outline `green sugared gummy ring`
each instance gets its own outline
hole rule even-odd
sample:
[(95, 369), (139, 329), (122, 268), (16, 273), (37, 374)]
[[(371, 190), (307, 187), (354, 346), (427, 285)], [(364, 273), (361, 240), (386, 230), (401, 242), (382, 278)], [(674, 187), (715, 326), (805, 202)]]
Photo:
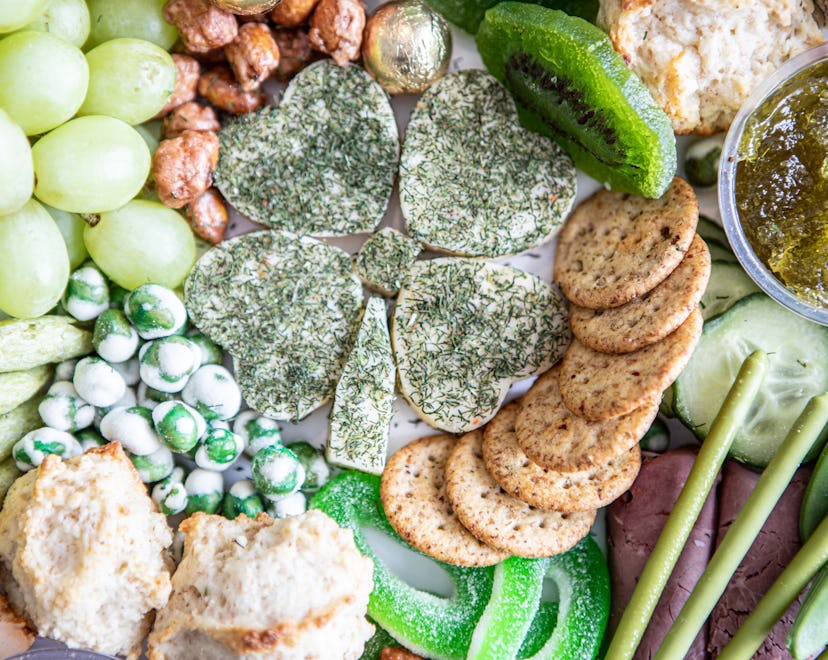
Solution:
[(455, 585), (455, 594), (449, 598), (439, 597), (413, 588), (395, 576), (372, 549), (361, 529), (367, 525), (415, 552), (420, 553), (403, 542), (391, 527), (382, 511), (379, 494), (379, 476), (349, 471), (333, 479), (312, 498), (310, 508), (320, 510), (330, 516), (341, 526), (352, 529), (357, 548), (374, 562), (374, 588), (369, 598), (368, 615), (408, 649), (430, 658), (451, 659), (465, 659), (478, 620), (484, 611), (492, 593), (494, 570), (490, 568), (468, 568), (434, 562), (448, 573)]

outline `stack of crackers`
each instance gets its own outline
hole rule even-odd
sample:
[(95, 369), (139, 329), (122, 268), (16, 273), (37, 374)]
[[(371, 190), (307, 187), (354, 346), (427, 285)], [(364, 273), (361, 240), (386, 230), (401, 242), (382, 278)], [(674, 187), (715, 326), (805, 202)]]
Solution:
[(696, 233), (698, 203), (691, 186), (677, 177), (665, 195), (656, 200), (603, 190), (581, 204), (568, 219), (560, 235), (555, 260), (554, 279), (571, 304), (570, 319), (574, 339), (562, 361), (540, 377), (522, 399), (505, 405), (485, 428), (462, 436), (438, 435), (414, 441), (391, 456), (381, 479), (381, 498), (389, 522), (407, 542), (436, 559), (456, 565), (479, 566), (495, 564), (510, 555), (529, 557), (551, 556), (569, 549), (588, 533), (598, 510), (629, 489), (642, 464), (638, 443), (656, 416), (661, 396), (684, 368), (701, 336), (702, 320), (698, 305), (710, 275), (710, 257), (706, 244)]

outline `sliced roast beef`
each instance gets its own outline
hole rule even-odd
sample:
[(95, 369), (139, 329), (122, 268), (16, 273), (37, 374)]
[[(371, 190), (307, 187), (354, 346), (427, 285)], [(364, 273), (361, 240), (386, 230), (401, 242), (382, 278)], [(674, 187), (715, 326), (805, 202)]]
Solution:
[[(759, 535), (732, 578), (727, 588), (711, 614), (709, 651), (716, 657), (800, 548), (798, 526), (799, 512), (804, 491), (810, 476), (810, 468), (802, 468), (797, 473), (763, 527)], [(720, 504), (717, 545), (721, 542), (756, 484), (760, 475), (734, 461), (728, 461), (724, 466), (722, 483), (719, 490)], [(753, 659), (778, 659), (791, 658), (785, 644), (785, 638), (801, 602), (801, 596), (775, 626)]]
[[(645, 458), (641, 471), (630, 491), (609, 506), (607, 520), (609, 561), (612, 583), (612, 606), (610, 626), (614, 630), (642, 572), (647, 559), (656, 543), (669, 514), (685, 483), (696, 457), (696, 451), (683, 447), (655, 457), (650, 455)], [(717, 509), (714, 489), (704, 506), (658, 604), (636, 654), (635, 659), (643, 660), (652, 658), (711, 557), (716, 529)], [(706, 658), (707, 626), (694, 641), (687, 658), (695, 660)]]

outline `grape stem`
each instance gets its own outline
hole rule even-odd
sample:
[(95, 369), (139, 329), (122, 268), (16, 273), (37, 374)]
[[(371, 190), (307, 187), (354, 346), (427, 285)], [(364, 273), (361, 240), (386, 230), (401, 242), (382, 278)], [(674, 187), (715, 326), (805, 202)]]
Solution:
[(784, 441), (770, 462), (720, 544), (663, 641), (654, 660), (666, 660), (685, 656), (702, 626), (726, 587), (730, 579), (748, 551), (809, 450), (821, 437), (828, 421), (828, 393), (812, 398), (789, 431)]
[(826, 517), (774, 583), (720, 654), (718, 660), (734, 660), (738, 658), (750, 658), (755, 652), (793, 601), (823, 565), (828, 562), (828, 517)]
[(607, 660), (628, 660), (633, 657), (673, 569), (696, 521), (736, 435), (744, 420), (763, 381), (768, 368), (768, 359), (766, 353), (756, 350), (745, 359), (703, 443), (692, 469), (642, 573), (605, 656)]
[(92, 227), (94, 227), (100, 222), (101, 218), (101, 214), (97, 213), (80, 213), (80, 217)]

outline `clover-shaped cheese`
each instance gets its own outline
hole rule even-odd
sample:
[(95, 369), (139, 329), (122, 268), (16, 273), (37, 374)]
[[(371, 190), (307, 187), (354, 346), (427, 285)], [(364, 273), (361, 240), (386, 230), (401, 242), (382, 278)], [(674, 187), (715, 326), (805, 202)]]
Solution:
[(496, 79), (483, 71), (464, 70), (445, 77), (422, 96), (413, 113), (407, 128), (400, 169), (400, 204), (410, 235), (432, 249), (457, 255), (495, 257), (518, 253), (550, 240), (571, 208), (576, 192), (576, 172), (573, 163), (563, 150), (548, 138), (529, 132), (520, 126), (514, 101)]
[(433, 426), (454, 433), (466, 432), (482, 426), (498, 411), (512, 382), (545, 371), (560, 358), (570, 340), (568, 321), (563, 299), (557, 291), (536, 277), (511, 267), (471, 259), (446, 258), (416, 262), (412, 267), (409, 280), (398, 296), (391, 327), (400, 391), (423, 419)]
[(380, 222), (388, 204), (398, 164), (399, 140), (395, 117), (387, 93), (359, 66), (338, 67), (327, 59), (305, 69), (296, 76), (286, 90), (280, 106), (240, 116), (224, 127), (220, 134), (220, 158), (214, 176), (215, 184), (234, 207), (254, 221), (276, 228), (311, 235), (332, 236), (372, 231)]
[(300, 237), (284, 231), (262, 231), (234, 237), (206, 253), (196, 264), (185, 285), (185, 302), (192, 321), (208, 337), (224, 347), (234, 359), (236, 378), (244, 398), (253, 409), (274, 419), (301, 419), (332, 397), (343, 364), (358, 329), (363, 307), (362, 288), (346, 252), (309, 237)]

